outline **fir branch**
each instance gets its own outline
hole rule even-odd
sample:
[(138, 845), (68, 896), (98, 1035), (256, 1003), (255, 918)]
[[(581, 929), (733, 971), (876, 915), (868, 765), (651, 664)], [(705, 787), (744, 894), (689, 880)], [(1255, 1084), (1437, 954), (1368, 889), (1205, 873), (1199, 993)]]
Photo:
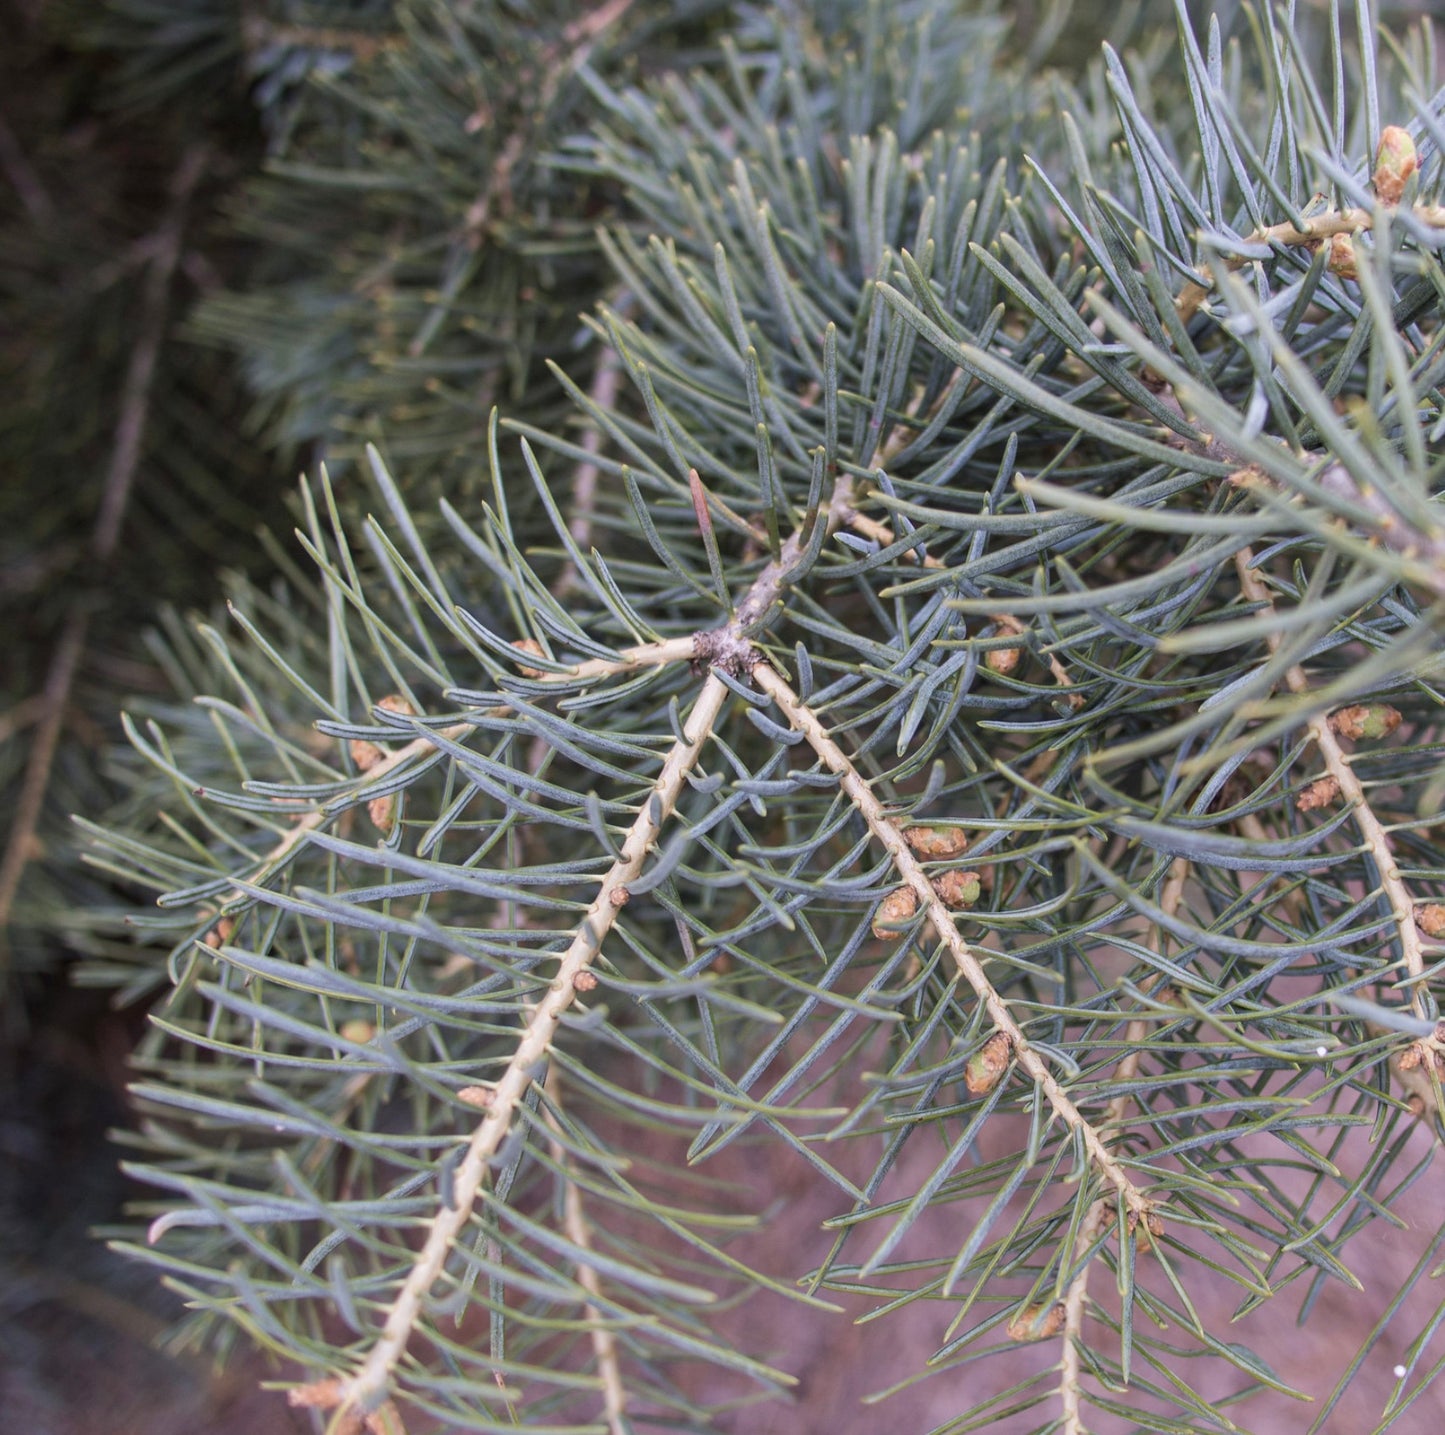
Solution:
[[(1081, 1359), (1083, 1322), (1086, 1311), (1088, 1284), (1094, 1258), (1085, 1256), (1107, 1227), (1115, 1208), (1107, 1199), (1099, 1198), (1092, 1205), (1077, 1235), (1072, 1258), (1082, 1262), (1067, 1290), (1064, 1301), (1064, 1319), (1059, 1391), (1063, 1416), (1062, 1435), (1087, 1435), (1081, 1412), (1083, 1364)], [(1124, 1053), (1115, 1067), (1115, 1080), (1121, 1084), (1134, 1080), (1138, 1073), (1150, 1024), (1137, 1016), (1126, 1025), (1123, 1040)], [(1160, 909), (1171, 919), (1178, 912), (1190, 866), (1184, 858), (1175, 858), (1160, 896)], [(1132, 1097), (1122, 1092), (1109, 1101), (1101, 1128), (1104, 1132), (1115, 1131), (1110, 1140), (1117, 1141), (1123, 1133), (1117, 1130), (1126, 1121)], [(1155, 951), (1163, 955), (1167, 941), (1162, 927), (1154, 926)], [(1157, 1233), (1147, 1213), (1144, 1228), (1152, 1236)]]
[[(1352, 206), (1304, 217), (1299, 225), (1289, 221), (1257, 229), (1240, 242), (1241, 254), (1224, 256), (1229, 269), (1237, 269), (1257, 260), (1260, 247), (1305, 247), (1313, 249), (1325, 241), (1331, 244), (1330, 267), (1345, 277), (1354, 278), (1355, 260), (1350, 237), (1373, 230), (1377, 221), (1376, 210)], [(1412, 136), (1400, 126), (1387, 126), (1382, 132), (1372, 183), (1378, 202), (1385, 211), (1393, 213), (1418, 165)], [(1175, 306), (1180, 323), (1187, 323), (1205, 302), (1213, 286), (1191, 281), (1182, 288)], [(1445, 229), (1445, 205), (1411, 205), (1407, 211), (1422, 228), (1429, 230)], [(1343, 245), (1335, 245), (1337, 238), (1346, 240)]]
[[(576, 1267), (577, 1280), (591, 1298), (584, 1305), (584, 1313), (590, 1325), (590, 1336), (603, 1390), (604, 1412), (610, 1435), (630, 1435), (631, 1428), (626, 1417), (627, 1400), (615, 1333), (606, 1324), (600, 1307), (601, 1291), (600, 1278), (595, 1268), (582, 1261)], [(564, 1173), (565, 1188), (563, 1208), (564, 1227), (570, 1240), (580, 1251), (591, 1252), (592, 1234), (578, 1183)], [(567, 1173), (570, 1159), (560, 1139), (561, 1129), (557, 1114), (561, 1107), (561, 1075), (559, 1065), (552, 1063), (544, 1080), (548, 1108), (545, 1112), (545, 1123), (554, 1134), (550, 1147), (552, 1156), (559, 1169)]]
[(47, 223), (53, 219), (55, 212), (54, 202), (4, 115), (0, 113), (0, 168), (35, 223)]
[[(635, 0), (607, 0), (570, 22), (563, 31), (559, 44), (547, 47), (538, 58), (541, 75), (533, 107), (533, 124), (519, 123), (499, 151), (483, 188), (464, 213), (466, 243), (473, 249), (480, 248), (491, 226), (494, 208), (505, 215), (512, 207), (511, 181), (513, 172), (535, 140), (534, 125), (539, 127), (558, 95), (565, 80), (587, 65), (602, 34), (625, 16)], [(412, 342), (412, 354), (420, 353), (420, 340)]]
[(906, 840), (902, 829), (888, 814), (861, 773), (831, 737), (824, 726), (775, 669), (764, 660), (751, 666), (751, 680), (779, 706), (796, 732), (800, 732), (826, 767), (838, 776), (841, 787), (878, 841), (885, 847), (903, 881), (911, 888), (958, 970), (981, 1001), (998, 1031), (1009, 1037), (1016, 1063), (1036, 1083), (1061, 1121), (1080, 1136), (1100, 1176), (1113, 1188), (1133, 1218), (1145, 1220), (1154, 1207), (1150, 1199), (1132, 1180), (1111, 1153), (1099, 1129), (1090, 1123), (1071, 1101), (1041, 1056), (1033, 1049), (1006, 1002), (991, 983), (977, 955), (958, 932), (955, 915), (942, 900)]
[(471, 1216), (491, 1162), (511, 1129), (512, 1121), (540, 1066), (546, 1063), (557, 1027), (575, 997), (578, 977), (589, 969), (627, 898), (627, 885), (638, 877), (731, 693), (727, 685), (714, 674), (704, 682), (680, 739), (670, 748), (650, 796), (646, 798), (621, 848), (620, 856), (603, 878), (597, 895), (577, 929), (544, 998), (536, 1005), (502, 1076), (492, 1088), (486, 1117), (475, 1130), (455, 1175), (452, 1204), (442, 1204), (429, 1224), (426, 1240), (415, 1256), (410, 1273), (392, 1303), (383, 1328), (358, 1372), (339, 1386), (338, 1402), (342, 1409), (369, 1411), (385, 1396), (423, 1312), (425, 1298), (441, 1274), (455, 1240)]
[[(574, 470), (568, 528), (577, 549), (585, 553), (591, 548), (600, 468), (597, 460), (602, 444), (602, 431), (596, 423), (589, 423), (582, 439), (582, 447), (588, 456)], [(622, 361), (616, 349), (608, 345), (599, 360), (588, 395), (591, 404), (603, 412), (610, 412), (616, 407), (622, 372)], [(578, 587), (579, 579), (574, 560), (569, 555), (553, 588), (554, 596), (563, 597)], [(618, 305), (618, 315), (625, 315), (625, 306)]]
[[(1370, 515), (1375, 524), (1368, 536), (1409, 560), (1425, 564), (1410, 575), (1439, 597), (1445, 598), (1445, 530), (1427, 531), (1403, 517), (1378, 489), (1363, 486), (1341, 462), (1318, 450), (1296, 456), (1318, 466), (1313, 480), (1323, 492)], [(1171, 430), (1161, 436), (1170, 446), (1236, 467), (1230, 481), (1244, 488), (1269, 482), (1257, 466), (1233, 445), (1208, 432), (1193, 440)], [(1196, 426), (1174, 389), (1157, 375), (1145, 374), (1159, 404), (1191, 426)]]
[[(850, 506), (846, 513), (846, 524), (852, 530), (886, 548), (897, 540), (892, 526), (860, 513)], [(1017, 662), (1019, 648), (1011, 646), (989, 650), (993, 661), (987, 664), (995, 670), (1002, 673), (1010, 672)], [(1026, 637), (1030, 628), (1012, 615), (1001, 611), (988, 614), (988, 620), (1012, 635)], [(1073, 689), (1074, 683), (1067, 667), (1056, 653), (1050, 652), (1044, 656), (1051, 674), (1062, 689)], [(906, 558), (928, 569), (941, 570), (947, 566), (935, 556), (926, 554), (921, 557), (914, 551), (910, 551)], [(1070, 706), (1077, 709), (1086, 701), (1082, 694), (1070, 691), (1066, 696)]]
[[(154, 380), (167, 324), (172, 283), (182, 255), (182, 245), (191, 199), (205, 172), (209, 150), (198, 144), (184, 153), (171, 182), (171, 202), (155, 233), (155, 245), (142, 294), (138, 332), (122, 387), (110, 461), (88, 546), (95, 566), (104, 569), (114, 556), (142, 455), (142, 443), (149, 418)], [(53, 652), (42, 695), (44, 707), (27, 761), (0, 867), (0, 934), (7, 930), (23, 877), (36, 848), (36, 838), (67, 707), (84, 654), (90, 622), (90, 593), (73, 601)], [(0, 937), (0, 986), (10, 959), (9, 944)]]
[[(322, 807), (297, 817), (288, 831), (261, 859), (250, 879), (253, 886), (260, 884), (313, 832), (319, 830), (338, 809), (332, 807)], [(412, 740), (369, 766), (359, 780), (359, 786), (369, 786), (437, 746), (430, 733)], [(222, 900), (221, 909), (223, 913), (234, 903), (253, 901), (256, 893), (235, 887)], [(473, 730), (470, 723), (459, 723), (440, 730), (437, 736), (447, 740), (456, 740)]]
[[(1352, 806), (1355, 821), (1380, 878), (1380, 887), (1389, 904), (1398, 937), (1414, 1014), (1423, 1019), (1426, 1015), (1426, 993), (1422, 984), (1426, 966), (1421, 937), (1415, 918), (1415, 902), (1401, 876), (1385, 826), (1376, 815), (1327, 714), (1316, 714), (1306, 719), (1306, 727), (1322, 756), (1328, 775), (1336, 781), (1340, 795)], [(1253, 566), (1253, 550), (1244, 547), (1236, 557), (1235, 564), (1243, 596), (1270, 612), (1274, 610), (1272, 594)], [(1312, 687), (1303, 667), (1294, 664), (1285, 674), (1286, 685), (1297, 695), (1307, 698)], [(1278, 651), (1282, 637), (1277, 633), (1268, 633), (1265, 640), (1271, 653)]]
[[(693, 660), (697, 655), (696, 638), (682, 638), (640, 645), (621, 650), (617, 659), (587, 659), (557, 673), (529, 670), (533, 680), (546, 683), (567, 683), (623, 675), (648, 667)], [(358, 779), (358, 791), (373, 786), (411, 761), (438, 747), (437, 739), (454, 742), (474, 730), (470, 720), (423, 733), (368, 766)], [(297, 817), (285, 835), (262, 857), (250, 880), (252, 886), (262, 883), (310, 833), (318, 830), (340, 810), (334, 799), (328, 805)], [(234, 902), (251, 901), (255, 893), (240, 888), (232, 889), (222, 901), (222, 911)], [(511, 709), (502, 706), (487, 710), (489, 716), (505, 715)], [(519, 665), (525, 660), (519, 652)]]

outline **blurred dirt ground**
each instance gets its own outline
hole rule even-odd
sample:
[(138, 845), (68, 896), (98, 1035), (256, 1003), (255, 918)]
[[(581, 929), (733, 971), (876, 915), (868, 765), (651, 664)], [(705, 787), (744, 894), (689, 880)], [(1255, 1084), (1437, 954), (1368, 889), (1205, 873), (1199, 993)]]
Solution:
[(199, 1355), (167, 1355), (157, 1347), (180, 1311), (150, 1270), (110, 1252), (91, 1232), (120, 1221), (123, 1202), (136, 1194), (117, 1170), (118, 1151), (106, 1133), (126, 1120), (123, 1098), (124, 1062), (135, 1024), (106, 1011), (101, 999), (56, 985), (35, 1003), (36, 1023), (18, 1046), (5, 1049), (0, 1074), (0, 1435), (290, 1435), (310, 1429), (294, 1417), (281, 1398), (259, 1386), (268, 1373), (256, 1357), (232, 1359), (219, 1369)]
[[(125, 1121), (124, 1062), (137, 1022), (107, 1011), (96, 996), (56, 987), (41, 1005), (43, 1020), (12, 1055), (0, 1086), (0, 1435), (314, 1435), (313, 1424), (262, 1383), (278, 1374), (255, 1355), (236, 1353), (218, 1367), (200, 1354), (165, 1354), (159, 1344), (178, 1311), (148, 1268), (110, 1253), (90, 1232), (120, 1220), (123, 1202), (139, 1193), (116, 1172), (117, 1149), (105, 1134)], [(981, 1398), (1058, 1359), (1054, 1340), (923, 1381), (882, 1405), (863, 1405), (863, 1397), (921, 1370), (943, 1334), (950, 1310), (918, 1302), (882, 1321), (856, 1325), (867, 1304), (854, 1300), (842, 1316), (825, 1318), (764, 1291), (720, 1317), (719, 1335), (797, 1376), (793, 1400), (739, 1409), (719, 1424), (732, 1435), (923, 1435)], [(1332, 1280), (1305, 1328), (1294, 1324), (1303, 1282), (1232, 1328), (1227, 1323), (1240, 1291), (1222, 1279), (1191, 1283), (1190, 1293), (1207, 1325), (1258, 1350), (1283, 1378), (1322, 1398), (1329, 1392), (1441, 1223), (1438, 1185), (1428, 1173), (1396, 1207), (1412, 1229), (1394, 1230), (1379, 1222), (1346, 1249), (1346, 1259), (1366, 1287), (1362, 1294)], [(764, 1226), (730, 1248), (734, 1255), (778, 1275), (804, 1272), (823, 1256), (832, 1238), (819, 1224), (839, 1209), (839, 1196), (779, 1142), (729, 1146), (706, 1173), (753, 1195)], [(1426, 1280), (1399, 1312), (1324, 1429), (1326, 1435), (1361, 1435), (1375, 1428), (1395, 1381), (1393, 1370), (1442, 1299), (1441, 1280)], [(1250, 1435), (1304, 1435), (1319, 1408), (1270, 1394), (1228, 1412)], [(964, 1204), (930, 1212), (909, 1240), (913, 1256), (954, 1246), (975, 1213)], [(1445, 1427), (1444, 1390), (1411, 1407), (1392, 1435), (1434, 1435)], [(920, 1139), (909, 1146), (888, 1188), (909, 1189), (929, 1171), (938, 1152)], [(1180, 1372), (1223, 1401), (1242, 1383), (1236, 1371), (1206, 1371), (1193, 1361)], [(1023, 1435), (1057, 1412), (1053, 1401), (1028, 1414), (1002, 1417), (986, 1428), (990, 1435)], [(1016, 1123), (1000, 1120), (987, 1131), (983, 1159), (999, 1155), (1022, 1134)], [(699, 1370), (693, 1392), (706, 1400), (736, 1395)], [(1104, 1417), (1090, 1421), (1098, 1435), (1121, 1435), (1134, 1425)], [(1113, 1281), (1101, 1267), (1090, 1293), (1107, 1305)], [(1417, 1365), (1421, 1372), (1441, 1356), (1439, 1335)], [(1432, 1142), (1423, 1126), (1412, 1143), (1417, 1160)], [(683, 1155), (661, 1147), (643, 1154), (662, 1163)]]

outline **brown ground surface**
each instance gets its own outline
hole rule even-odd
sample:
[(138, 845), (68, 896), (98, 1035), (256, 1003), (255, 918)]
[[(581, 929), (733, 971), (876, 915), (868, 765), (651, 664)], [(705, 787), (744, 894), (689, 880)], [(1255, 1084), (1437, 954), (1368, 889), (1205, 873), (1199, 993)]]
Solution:
[[(46, 1021), (19, 1052), (0, 1093), (0, 1435), (310, 1435), (312, 1424), (260, 1384), (272, 1374), (256, 1356), (232, 1356), (219, 1369), (196, 1355), (165, 1354), (156, 1347), (176, 1309), (156, 1290), (153, 1272), (113, 1256), (87, 1232), (115, 1219), (128, 1193), (103, 1132), (124, 1119), (120, 1082), (130, 1027), (73, 995), (48, 1003)], [(752, 1407), (724, 1424), (735, 1435), (923, 1435), (981, 1397), (1058, 1358), (1055, 1341), (920, 1384), (884, 1406), (863, 1407), (862, 1397), (921, 1367), (949, 1317), (940, 1307), (915, 1305), (884, 1321), (859, 1326), (846, 1317), (822, 1318), (766, 1294), (724, 1316), (721, 1330), (740, 1346), (792, 1372), (800, 1379), (792, 1402)], [(1283, 1377), (1320, 1396), (1328, 1392), (1440, 1223), (1439, 1185), (1426, 1176), (1398, 1207), (1413, 1229), (1393, 1232), (1380, 1223), (1349, 1248), (1365, 1294), (1331, 1282), (1305, 1329), (1294, 1324), (1301, 1286), (1227, 1332), (1265, 1355)], [(776, 1144), (731, 1147), (717, 1160), (716, 1175), (751, 1189), (769, 1213), (765, 1228), (734, 1248), (736, 1255), (777, 1272), (807, 1270), (830, 1243), (818, 1223), (841, 1209), (840, 1197)], [(1363, 1435), (1374, 1428), (1394, 1380), (1392, 1369), (1444, 1293), (1439, 1280), (1424, 1282), (1363, 1368), (1327, 1428), (1328, 1435)], [(1268, 1396), (1232, 1413), (1251, 1435), (1303, 1435), (1315, 1413), (1294, 1401)], [(954, 1206), (920, 1224), (913, 1253), (955, 1245), (968, 1209)], [(1222, 1328), (1238, 1297), (1234, 1288), (1217, 1280), (1190, 1288), (1206, 1321)], [(1415, 1408), (1395, 1427), (1396, 1435), (1434, 1435), (1445, 1426), (1444, 1391)], [(938, 1156), (919, 1141), (895, 1177), (899, 1190), (916, 1183)], [(988, 1426), (993, 1435), (1024, 1435), (1057, 1411), (1047, 1408)], [(1217, 1399), (1228, 1394), (1240, 1379), (1226, 1371), (1210, 1378), (1195, 1365), (1187, 1372)], [(1001, 1120), (990, 1130), (987, 1154), (1001, 1150), (1019, 1133)], [(1097, 1435), (1119, 1435), (1131, 1427), (1099, 1418), (1091, 1424)], [(1094, 1293), (1106, 1299), (1112, 1282), (1100, 1271)], [(1430, 1138), (1422, 1128), (1414, 1138), (1421, 1155)], [(64, 1034), (91, 1026), (94, 1040)]]

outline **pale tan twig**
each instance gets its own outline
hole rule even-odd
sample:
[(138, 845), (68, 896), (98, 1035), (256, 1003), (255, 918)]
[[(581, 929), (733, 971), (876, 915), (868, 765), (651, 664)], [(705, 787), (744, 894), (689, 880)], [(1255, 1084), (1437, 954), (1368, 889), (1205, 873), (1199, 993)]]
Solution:
[(16, 136), (4, 117), (0, 114), (0, 170), (8, 180), (33, 221), (39, 224), (47, 223), (53, 218), (55, 210), (54, 203)]
[(942, 901), (908, 843), (901, 828), (891, 819), (864, 777), (782, 676), (765, 661), (756, 661), (750, 670), (753, 683), (774, 700), (796, 732), (800, 732), (823, 764), (839, 778), (840, 786), (878, 841), (885, 847), (903, 881), (912, 889), (959, 972), (983, 1004), (998, 1031), (1010, 1037), (1016, 1064), (1035, 1082), (1056, 1114), (1070, 1129), (1079, 1132), (1089, 1156), (1102, 1178), (1117, 1192), (1134, 1218), (1143, 1219), (1153, 1209), (1150, 1201), (1113, 1156), (1098, 1131), (1073, 1104), (1042, 1058), (1034, 1051), (1008, 1005), (990, 982), (977, 955), (958, 933), (955, 915)]
[[(1061, 1435), (1086, 1435), (1081, 1412), (1082, 1366), (1078, 1347), (1087, 1303), (1087, 1290), (1092, 1259), (1079, 1267), (1065, 1294), (1063, 1340), (1060, 1370), (1060, 1397), (1063, 1415)], [(1123, 1038), (1124, 1053), (1115, 1068), (1115, 1079), (1124, 1083), (1137, 1076), (1142, 1056), (1142, 1045), (1148, 1034), (1149, 1022), (1136, 1017), (1127, 1024)], [(1102, 1197), (1093, 1203), (1078, 1232), (1073, 1253), (1075, 1261), (1081, 1259), (1106, 1228), (1112, 1214), (1112, 1204)], [(1178, 910), (1190, 869), (1186, 859), (1175, 858), (1160, 896), (1160, 909), (1171, 918)], [(1132, 1098), (1122, 1091), (1108, 1103), (1102, 1129), (1107, 1132), (1122, 1125), (1127, 1117)], [(1155, 950), (1163, 954), (1166, 940), (1163, 930), (1155, 927)]]
[(578, 927), (546, 994), (534, 1008), (506, 1070), (491, 1091), (488, 1114), (474, 1132), (455, 1175), (451, 1203), (439, 1206), (408, 1276), (390, 1307), (383, 1330), (357, 1374), (342, 1383), (342, 1408), (369, 1410), (388, 1390), (394, 1370), (403, 1357), (421, 1315), (424, 1300), (442, 1272), (455, 1239), (471, 1217), (489, 1165), (511, 1129), (513, 1118), (531, 1083), (536, 1067), (546, 1059), (561, 1018), (574, 999), (577, 977), (591, 966), (626, 899), (626, 885), (637, 878), (731, 692), (725, 683), (712, 673), (703, 685), (681, 737), (669, 751), (650, 796), (644, 800), (613, 867), (604, 875), (597, 895)]
[(580, 679), (598, 679), (635, 672), (647, 667), (658, 666), (691, 660), (698, 655), (696, 637), (691, 636), (638, 645), (620, 650), (616, 659), (589, 659), (568, 667), (565, 673), (540, 673), (538, 681), (574, 682)]
[[(602, 431), (594, 422), (589, 424), (581, 440), (588, 457), (577, 465), (573, 475), (571, 508), (568, 524), (570, 534), (579, 551), (585, 553), (592, 545), (592, 530), (596, 500), (596, 490), (600, 469), (596, 459), (601, 449)], [(599, 410), (608, 411), (615, 407), (622, 374), (621, 362), (617, 351), (609, 345), (600, 356), (588, 397)], [(554, 585), (554, 595), (563, 596), (577, 587), (579, 580), (574, 561), (569, 555)]]
[[(1350, 208), (1330, 211), (1307, 218), (1301, 228), (1285, 222), (1254, 231), (1242, 242), (1252, 248), (1264, 244), (1291, 247), (1311, 246), (1339, 235), (1353, 235), (1373, 230), (1375, 217), (1374, 209)], [(1181, 321), (1186, 322), (1196, 313), (1210, 292), (1210, 286), (1190, 282), (1185, 285), (1176, 299), (1176, 311)], [(1416, 205), (1410, 211), (1416, 221), (1431, 229), (1445, 228), (1445, 207), (1434, 205)], [(1238, 269), (1255, 260), (1245, 257), (1227, 257), (1224, 261), (1230, 269)]]
[[(1403, 963), (1410, 982), (1412, 1007), (1417, 1017), (1425, 1017), (1424, 993), (1420, 981), (1426, 966), (1421, 937), (1415, 919), (1415, 903), (1401, 878), (1384, 825), (1379, 821), (1326, 714), (1321, 713), (1307, 719), (1306, 727), (1320, 752), (1327, 772), (1337, 781), (1341, 796), (1352, 805), (1355, 822), (1380, 874), (1381, 889), (1389, 902), (1400, 943)], [(1252, 566), (1253, 551), (1245, 547), (1234, 558), (1243, 596), (1273, 612), (1273, 596)], [(1303, 667), (1295, 664), (1285, 675), (1286, 684), (1295, 694), (1306, 695), (1312, 688)], [(1282, 638), (1275, 632), (1265, 638), (1271, 653), (1278, 651)]]
[[(610, 1435), (632, 1435), (626, 1418), (626, 1396), (621, 1371), (617, 1341), (600, 1308), (601, 1281), (595, 1268), (582, 1261), (577, 1264), (577, 1279), (591, 1298), (584, 1307), (603, 1391), (604, 1409)], [(567, 1236), (578, 1249), (589, 1252), (592, 1248), (591, 1227), (586, 1215), (580, 1188), (569, 1174), (564, 1176), (565, 1184), (563, 1219)], [(561, 1103), (561, 1078), (559, 1065), (552, 1063), (546, 1076), (545, 1088), (550, 1109), (545, 1110), (545, 1123), (560, 1138), (560, 1127), (555, 1114)], [(564, 1173), (568, 1171), (570, 1157), (559, 1138), (549, 1143), (553, 1158)]]
[(275, 46), (288, 46), (345, 52), (359, 64), (366, 64), (385, 52), (403, 48), (407, 42), (402, 36), (360, 29), (274, 22), (260, 14), (252, 13), (243, 20), (241, 28), (243, 43), (251, 53)]

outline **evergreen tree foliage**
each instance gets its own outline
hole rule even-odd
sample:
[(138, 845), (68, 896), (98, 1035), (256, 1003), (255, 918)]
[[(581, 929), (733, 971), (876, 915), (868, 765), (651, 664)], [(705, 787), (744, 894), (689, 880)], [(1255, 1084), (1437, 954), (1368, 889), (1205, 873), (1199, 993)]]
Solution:
[(230, 117), (179, 106), (111, 122), (105, 102), (111, 72), (104, 57), (81, 47), (53, 9), (5, 4), (0, 13), (0, 373), (0, 525), (0, 617), (6, 637), (0, 710), (0, 995), (18, 995), (10, 977), (50, 966), (75, 910), (102, 899), (105, 890), (80, 870), (69, 839), (69, 814), (105, 805), (100, 755), (113, 738), (119, 693), (166, 689), (136, 639), (160, 604), (213, 601), (218, 565), (243, 565), (251, 555), (254, 531), (279, 498), (264, 451), (238, 438), (247, 400), (230, 363), (221, 354), (176, 342), (181, 317), (226, 265), (226, 244), (207, 232), (207, 217), (248, 156), (247, 131)]
[[(1445, 548), (1436, 495), (1442, 415), (1441, 110), (1430, 30), (1379, 41), (1368, 5), (1249, 10), (1232, 36), (1177, 9), (1178, 35), (1110, 49), (1080, 78), (1040, 65), (1067, 17), (1048, 9), (1030, 52), (989, 7), (729, 6), (698, 65), (631, 78), (582, 61), (567, 73), (582, 124), (528, 163), (565, 189), (615, 196), (584, 375), (553, 371), (582, 425), (499, 404), (478, 440), (401, 443), (368, 378), (341, 407), (378, 420), (369, 517), (324, 472), (301, 489), (304, 560), (274, 589), (236, 589), (230, 626), (171, 630), (164, 650), (180, 701), (136, 710), (128, 809), (90, 831), (95, 862), (160, 896), (97, 975), (161, 997), (141, 1053), (136, 1174), (156, 1191), (143, 1246), (222, 1341), (239, 1331), (300, 1371), (290, 1395), (332, 1431), (701, 1428), (788, 1375), (710, 1332), (709, 1309), (763, 1287), (798, 1300), (798, 1320), (829, 1321), (832, 1294), (936, 1307), (946, 1334), (912, 1364), (880, 1365), (880, 1389), (927, 1376), (957, 1395), (940, 1435), (1026, 1419), (1036, 1431), (1249, 1429), (1249, 1396), (1284, 1387), (1268, 1357), (1194, 1313), (1197, 1281), (1232, 1281), (1242, 1314), (1268, 1301), (1306, 1314), (1327, 1282), (1361, 1283), (1350, 1243), (1431, 1172), (1442, 1105), (1439, 632)], [(726, 1146), (781, 1142), (835, 1191), (831, 1249), (813, 1270), (752, 1270), (730, 1250), (746, 1220), (707, 1169)], [(1376, 1430), (1410, 1430), (1430, 1406), (1444, 1303), (1418, 1327)], [(1052, 1354), (1012, 1389), (989, 1387), (987, 1356), (1035, 1342)], [(1298, 1428), (1325, 1431), (1356, 1367), (1311, 1391)], [(888, 1178), (918, 1146), (935, 1153), (927, 1179), (903, 1192)], [(686, 1175), (645, 1159), (668, 1132), (686, 1140)], [(725, 1372), (717, 1399), (696, 1395), (698, 1362)], [(1415, 1232), (1424, 1288), (1441, 1235)], [(998, 1123), (1022, 1134), (1002, 1155), (982, 1153)], [(481, 475), (452, 488), (434, 456)]]
[(546, 421), (562, 413), (542, 361), (575, 352), (584, 334), (577, 321), (607, 283), (593, 230), (605, 215), (608, 194), (551, 164), (558, 140), (582, 126), (587, 70), (622, 81), (662, 62), (685, 67), (709, 35), (719, 0), (650, 7), (625, 0), (594, 6), (436, 0), (326, 0), (316, 5), (274, 0), (255, 6), (187, 0), (116, 0), (95, 41), (130, 54), (119, 91), (122, 103), (150, 105), (207, 77), (243, 82), (268, 135), (267, 165), (233, 198), (232, 233), (255, 246), (256, 262), (198, 308), (192, 322), (196, 337), (239, 356), (258, 401), (253, 423), (275, 445), (322, 444), (335, 472), (360, 455), (367, 439), (382, 439), (404, 469), (407, 488), (457, 494), (476, 479), (474, 456), (493, 402)]

